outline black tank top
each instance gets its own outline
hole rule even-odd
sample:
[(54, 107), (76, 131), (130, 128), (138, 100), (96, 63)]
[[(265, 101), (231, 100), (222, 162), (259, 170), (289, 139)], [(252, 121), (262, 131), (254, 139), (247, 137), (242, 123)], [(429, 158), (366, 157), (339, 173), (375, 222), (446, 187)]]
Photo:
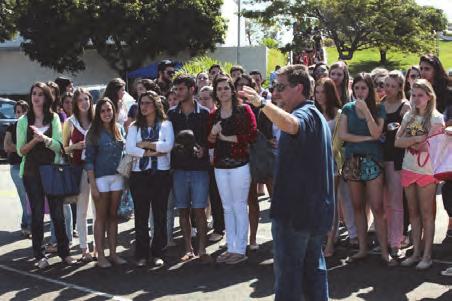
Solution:
[(405, 102), (403, 102), (396, 111), (392, 113), (387, 113), (384, 125), (385, 141), (383, 146), (384, 154), (384, 161), (393, 161), (395, 170), (401, 170), (402, 163), (404, 154), (404, 148), (398, 148), (394, 146), (397, 130), (391, 131), (387, 131), (387, 125), (394, 122), (401, 124), (403, 117), (400, 113)]
[[(29, 176), (40, 176), (39, 170), (39, 166), (53, 163), (55, 157), (55, 153), (50, 149), (45, 146), (44, 142), (38, 142), (27, 155), (25, 162), (24, 169), (24, 175)], [(29, 126), (27, 129), (27, 143), (33, 139), (33, 132)], [(45, 132), (44, 134), (49, 137), (52, 137), (52, 124), (49, 124), (49, 128)]]

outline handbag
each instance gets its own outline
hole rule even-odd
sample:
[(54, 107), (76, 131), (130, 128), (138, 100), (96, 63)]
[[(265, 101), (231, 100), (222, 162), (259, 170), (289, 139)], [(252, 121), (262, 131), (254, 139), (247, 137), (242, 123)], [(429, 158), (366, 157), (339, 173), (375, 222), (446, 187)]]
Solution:
[(427, 141), (428, 145), (428, 150), (430, 158), (433, 174), (435, 178), (441, 181), (452, 181), (452, 136), (442, 132), (440, 133), (429, 137)]
[(359, 155), (354, 155), (345, 161), (342, 171), (342, 174), (345, 181), (369, 181), (374, 179), (378, 177), (382, 172), (382, 168), (377, 161), (367, 156)]
[(269, 178), (273, 177), (274, 168), (275, 156), (273, 149), (270, 143), (262, 133), (258, 131), (255, 143), (250, 145), (250, 168), (252, 179), (258, 182), (264, 181)]
[(75, 166), (68, 163), (68, 157), (64, 150), (63, 145), (59, 141), (62, 151), (62, 163), (54, 163), (40, 166), (39, 169), (44, 192), (50, 197), (61, 198), (71, 196), (78, 195), (80, 191), (80, 186), (82, 171), (82, 166)]
[(130, 176), (134, 160), (134, 157), (130, 155), (126, 154), (127, 155), (124, 155), (120, 161), (118, 166), (116, 170), (119, 174), (126, 178), (129, 178)]

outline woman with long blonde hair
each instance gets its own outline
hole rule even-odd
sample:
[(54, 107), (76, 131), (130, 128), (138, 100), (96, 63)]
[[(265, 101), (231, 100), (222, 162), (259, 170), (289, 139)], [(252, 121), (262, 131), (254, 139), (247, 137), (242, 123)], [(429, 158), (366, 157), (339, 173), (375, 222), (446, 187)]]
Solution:
[[(435, 214), (436, 208), (435, 197), (438, 181), (434, 178), (431, 163), (428, 154), (428, 146), (426, 142), (428, 137), (444, 127), (444, 123), (442, 115), (436, 110), (436, 96), (432, 86), (426, 79), (419, 79), (414, 82), (411, 95), (412, 107), (410, 112), (404, 116), (402, 123), (396, 135), (395, 142), (396, 147), (406, 148), (403, 161), (401, 175), (402, 185), (404, 188), (408, 203), (414, 250), (413, 254), (402, 262), (402, 266), (411, 266), (416, 264), (416, 270), (423, 270), (427, 269), (432, 265), (432, 261), (431, 257), (435, 225)], [(424, 253), (421, 258), (422, 248)]]

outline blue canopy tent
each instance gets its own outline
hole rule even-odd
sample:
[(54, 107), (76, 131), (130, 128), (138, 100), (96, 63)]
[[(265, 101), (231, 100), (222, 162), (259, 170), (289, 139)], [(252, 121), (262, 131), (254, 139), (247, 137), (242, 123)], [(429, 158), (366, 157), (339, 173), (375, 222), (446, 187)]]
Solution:
[[(135, 70), (127, 73), (127, 78), (149, 78), (154, 79), (158, 77), (158, 69), (157, 71), (158, 62)], [(173, 61), (175, 69), (180, 69), (183, 65), (182, 63), (177, 61)]]

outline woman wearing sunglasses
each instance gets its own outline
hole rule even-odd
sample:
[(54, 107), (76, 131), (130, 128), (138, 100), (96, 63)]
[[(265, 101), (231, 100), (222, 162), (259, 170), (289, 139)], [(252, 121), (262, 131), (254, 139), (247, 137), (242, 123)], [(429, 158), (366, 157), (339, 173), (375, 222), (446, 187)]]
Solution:
[[(167, 206), (171, 186), (170, 165), (170, 152), (174, 143), (174, 137), (173, 128), (164, 111), (159, 95), (152, 91), (148, 91), (140, 95), (138, 102), (138, 112), (136, 120), (129, 128), (126, 144), (126, 152), (135, 158), (129, 182), (134, 204), (135, 216), (135, 227), (136, 245), (135, 256), (137, 266), (145, 266), (151, 254), (154, 265), (160, 266), (164, 264), (163, 257), (164, 251), (167, 241)], [(148, 220), (151, 205), (154, 222), (154, 235), (151, 246), (150, 242)]]

